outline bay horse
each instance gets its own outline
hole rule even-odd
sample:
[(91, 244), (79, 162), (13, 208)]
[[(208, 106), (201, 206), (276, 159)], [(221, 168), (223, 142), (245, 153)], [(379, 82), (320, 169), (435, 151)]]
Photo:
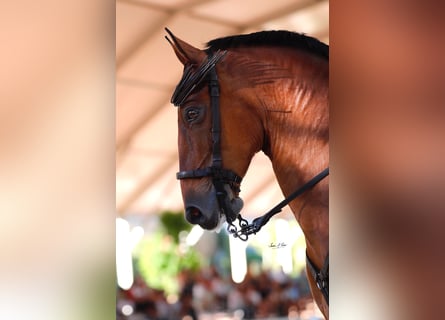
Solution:
[[(240, 215), (243, 203), (239, 195), (241, 181), (255, 153), (262, 151), (270, 158), (279, 185), (305, 236), (307, 260), (306, 270), (312, 294), (323, 315), (328, 319), (329, 183), (324, 176), (308, 187), (306, 182), (329, 165), (329, 104), (328, 100), (329, 64), (329, 47), (317, 39), (301, 34), (285, 31), (265, 31), (216, 39), (209, 42), (204, 50), (195, 47), (178, 38), (167, 29), (166, 37), (184, 68), (182, 77), (173, 94), (171, 101), (178, 109), (178, 145), (180, 170), (177, 174), (181, 187), (186, 219), (191, 223), (208, 230), (216, 229), (225, 221), (233, 228), (231, 232), (236, 236), (251, 233), (246, 221)], [(237, 231), (232, 221), (240, 219), (241, 231)], [(297, 198), (291, 196), (296, 189), (299, 193)], [(254, 228), (253, 233), (259, 230)]]

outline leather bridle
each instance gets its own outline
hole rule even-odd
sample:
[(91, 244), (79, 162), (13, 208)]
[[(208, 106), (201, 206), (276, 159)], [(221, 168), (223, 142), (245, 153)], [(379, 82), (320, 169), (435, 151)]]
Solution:
[[(176, 176), (178, 180), (187, 179), (197, 179), (205, 177), (210, 177), (214, 186), (216, 191), (216, 195), (221, 214), (225, 216), (228, 224), (227, 229), (230, 234), (244, 241), (248, 240), (249, 235), (257, 233), (270, 219), (270, 218), (278, 213), (293, 200), (313, 187), (329, 174), (329, 168), (325, 169), (310, 180), (270, 210), (265, 214), (253, 220), (251, 224), (238, 213), (238, 217), (240, 230), (234, 225), (234, 219), (228, 214), (229, 210), (226, 205), (228, 196), (224, 185), (227, 184), (236, 192), (240, 192), (241, 177), (231, 170), (223, 168), (222, 164), (221, 145), (221, 123), (219, 97), (220, 93), (218, 80), (215, 65), (225, 56), (226, 52), (220, 50), (209, 54), (202, 64), (198, 67), (190, 65), (185, 65), (183, 76), (180, 82), (174, 92), (170, 102), (177, 106), (181, 106), (192, 92), (207, 78), (208, 84), (212, 117), (212, 161), (210, 166), (196, 169), (177, 172)], [(314, 279), (326, 300), (329, 305), (328, 284), (328, 280), (329, 260), (326, 256), (323, 267), (320, 271), (308, 257), (306, 258), (310, 273)]]
[(231, 170), (222, 167), (221, 144), (221, 125), (219, 101), (219, 86), (218, 77), (215, 68), (216, 63), (226, 54), (226, 51), (218, 51), (206, 59), (197, 70), (193, 71), (193, 66), (185, 66), (184, 74), (172, 97), (171, 101), (174, 105), (178, 106), (182, 105), (191, 92), (204, 80), (208, 77), (208, 85), (210, 98), (212, 121), (212, 164), (208, 167), (191, 170), (181, 171), (176, 174), (177, 179), (194, 179), (206, 177), (210, 177), (215, 188), (218, 203), (222, 216), (224, 214), (229, 225), (233, 224), (233, 218), (228, 214), (229, 210), (226, 204), (226, 200), (228, 197), (224, 184), (229, 184), (232, 189), (236, 192), (240, 191), (239, 187), (242, 180), (241, 177)]

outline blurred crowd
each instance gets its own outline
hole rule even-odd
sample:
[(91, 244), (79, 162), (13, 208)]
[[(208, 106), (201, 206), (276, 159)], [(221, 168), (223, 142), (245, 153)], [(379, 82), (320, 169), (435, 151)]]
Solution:
[(297, 317), (311, 299), (305, 275), (293, 279), (282, 272), (264, 271), (256, 275), (248, 273), (242, 283), (235, 283), (226, 277), (222, 277), (214, 268), (206, 268), (197, 272), (183, 271), (178, 278), (180, 291), (177, 296), (166, 296), (163, 291), (149, 288), (141, 277), (136, 278), (133, 286), (128, 290), (119, 290), (117, 298), (117, 320), (195, 320), (200, 315), (220, 312), (237, 313), (243, 319), (251, 319), (273, 317), (288, 317), (290, 313)]

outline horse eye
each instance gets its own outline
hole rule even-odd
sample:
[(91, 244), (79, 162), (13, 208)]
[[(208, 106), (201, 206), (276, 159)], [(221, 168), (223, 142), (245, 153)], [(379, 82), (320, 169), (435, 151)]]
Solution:
[(200, 114), (200, 113), (199, 109), (191, 107), (185, 110), (185, 119), (187, 122), (191, 122), (197, 120)]

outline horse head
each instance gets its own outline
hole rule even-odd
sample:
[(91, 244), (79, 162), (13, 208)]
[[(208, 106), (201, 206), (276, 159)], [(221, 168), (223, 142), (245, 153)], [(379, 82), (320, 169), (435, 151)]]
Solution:
[[(184, 72), (171, 101), (178, 106), (178, 147), (180, 172), (176, 175), (180, 181), (186, 219), (193, 224), (198, 224), (205, 229), (211, 230), (221, 226), (225, 220), (232, 221), (237, 218), (244, 202), (239, 196), (241, 179), (245, 174), (254, 153), (261, 149), (263, 136), (262, 127), (257, 122), (258, 117), (254, 115), (251, 109), (244, 106), (244, 101), (236, 92), (230, 83), (230, 72), (227, 68), (227, 62), (230, 58), (230, 52), (210, 52), (196, 48), (175, 36), (167, 29), (171, 38), (170, 42), (177, 57), (184, 67)], [(214, 88), (209, 90), (209, 84), (212, 80)], [(212, 98), (210, 90), (215, 94)]]

